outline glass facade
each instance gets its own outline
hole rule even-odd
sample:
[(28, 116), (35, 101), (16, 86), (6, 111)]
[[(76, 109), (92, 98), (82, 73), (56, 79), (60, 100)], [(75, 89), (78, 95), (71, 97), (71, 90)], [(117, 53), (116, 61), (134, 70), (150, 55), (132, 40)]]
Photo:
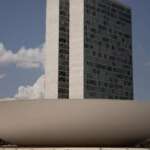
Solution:
[(69, 0), (60, 0), (59, 3), (60, 3), (59, 13), (59, 66), (58, 71), (59, 76), (58, 83), (58, 98), (69, 98)]
[(84, 33), (84, 94), (85, 98), (97, 98), (120, 99), (133, 99), (133, 95), (132, 62), (132, 33), (131, 16), (131, 12), (130, 8), (118, 3), (111, 0), (84, 0)]

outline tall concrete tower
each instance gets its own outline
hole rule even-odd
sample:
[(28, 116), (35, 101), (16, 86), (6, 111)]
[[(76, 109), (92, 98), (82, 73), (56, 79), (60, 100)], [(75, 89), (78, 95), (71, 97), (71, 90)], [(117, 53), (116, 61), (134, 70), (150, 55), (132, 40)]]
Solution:
[(58, 98), (58, 92), (57, 94), (58, 84), (58, 64), (59, 44), (58, 46), (59, 36), (59, 0), (47, 0), (46, 13), (46, 37), (45, 54), (45, 82), (46, 98)]
[(46, 94), (46, 98), (51, 98), (55, 99), (60, 98), (69, 98), (69, 0), (47, 0), (46, 17), (46, 35), (45, 60), (45, 68), (46, 80), (45, 84)]
[(60, 98), (81, 99), (88, 98), (133, 99), (132, 55), (132, 38), (131, 9), (123, 4), (115, 0), (47, 0), (47, 18), (46, 57), (46, 93), (47, 98)]

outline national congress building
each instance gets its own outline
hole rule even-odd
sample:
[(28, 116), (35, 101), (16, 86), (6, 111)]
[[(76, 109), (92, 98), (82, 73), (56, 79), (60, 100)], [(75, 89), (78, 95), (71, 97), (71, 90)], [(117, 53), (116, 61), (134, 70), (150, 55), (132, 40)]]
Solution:
[[(47, 150), (51, 147), (86, 147), (82, 150), (86, 150), (93, 146), (95, 150), (108, 150), (117, 147), (118, 150), (123, 146), (123, 150), (133, 150), (129, 148), (125, 149), (125, 147), (146, 147), (146, 150), (150, 147), (150, 103), (135, 101), (108, 101), (103, 99), (133, 99), (132, 57), (131, 11), (130, 8), (114, 0), (47, 0), (46, 31), (45, 63), (46, 83), (46, 101), (42, 98), (35, 101), (29, 100), (18, 101), (2, 100), (0, 103), (0, 145), (2, 150), (7, 150), (7, 147), (11, 146), (8, 150), (12, 149), (23, 150), (28, 147), (33, 148), (33, 150), (40, 150), (43, 146), (43, 150)], [(85, 101), (81, 99), (89, 99)], [(69, 101), (65, 99), (71, 99)], [(104, 149), (100, 147), (106, 147)]]
[(45, 49), (46, 59), (45, 65), (46, 71), (46, 97), (49, 98), (86, 99), (90, 98), (123, 99), (133, 99), (133, 78), (132, 55), (132, 28), (131, 9), (127, 6), (115, 0), (47, 0), (46, 30), (46, 51)]

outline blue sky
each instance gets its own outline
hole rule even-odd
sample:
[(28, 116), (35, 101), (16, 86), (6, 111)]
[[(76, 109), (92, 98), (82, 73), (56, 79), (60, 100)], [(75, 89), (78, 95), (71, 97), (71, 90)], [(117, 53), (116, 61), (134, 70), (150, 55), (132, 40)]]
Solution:
[[(32, 49), (39, 47), (44, 43), (45, 39), (45, 0), (0, 0), (0, 21), (1, 19), (0, 28), (0, 43), (1, 43), (7, 48), (5, 49), (12, 51), (14, 54), (18, 51), (23, 47), (25, 47), (25, 49), (31, 48)], [(32, 85), (43, 72), (43, 70), (41, 67), (25, 69), (20, 67), (16, 67), (15, 63), (13, 64), (10, 63), (9, 65), (1, 65), (0, 63), (0, 74), (4, 76), (0, 81), (0, 97), (12, 97), (16, 93), (19, 86), (24, 85), (24, 86), (28, 85)]]
[[(42, 55), (40, 49), (44, 43), (45, 39), (45, 10), (46, 0), (0, 0), (0, 48), (0, 57), (1, 59), (1, 54), (5, 54), (4, 59), (0, 60), (0, 97), (11, 97), (15, 95), (19, 87), (26, 88), (33, 85), (36, 81), (43, 73), (43, 68), (39, 59), (38, 56)], [(121, 0), (132, 8), (133, 16), (133, 45), (134, 67), (134, 87), (135, 99), (142, 100), (150, 100), (150, 37), (150, 29), (149, 31), (150, 23), (150, 0)], [(32, 59), (29, 65), (33, 67), (28, 67), (27, 61), (29, 55), (31, 55), (30, 59)], [(24, 61), (21, 60), (23, 53), (25, 57), (26, 56)], [(35, 50), (39, 50), (37, 54), (34, 53)], [(25, 55), (25, 51), (29, 51), (29, 53)], [(32, 91), (30, 87), (28, 92)], [(32, 61), (35, 59), (34, 63)]]
[(134, 90), (135, 95), (135, 99), (142, 100), (150, 100), (150, 28), (150, 16), (149, 18), (150, 12), (150, 1), (148, 0), (121, 0), (132, 8), (133, 18), (133, 44), (134, 70), (134, 84), (135, 92)]

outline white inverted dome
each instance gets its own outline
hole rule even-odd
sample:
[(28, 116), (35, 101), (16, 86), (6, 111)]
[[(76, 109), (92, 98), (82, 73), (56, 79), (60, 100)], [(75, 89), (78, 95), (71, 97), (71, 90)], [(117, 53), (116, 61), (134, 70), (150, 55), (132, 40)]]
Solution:
[(133, 101), (119, 101), (95, 100), (43, 100), (29, 101), (25, 100), (21, 101), (14, 101), (0, 102), (0, 138), (13, 144), (16, 144), (22, 146), (63, 146), (67, 147), (78, 146), (112, 146), (132, 146), (143, 141), (150, 138), (150, 103), (139, 102)]

